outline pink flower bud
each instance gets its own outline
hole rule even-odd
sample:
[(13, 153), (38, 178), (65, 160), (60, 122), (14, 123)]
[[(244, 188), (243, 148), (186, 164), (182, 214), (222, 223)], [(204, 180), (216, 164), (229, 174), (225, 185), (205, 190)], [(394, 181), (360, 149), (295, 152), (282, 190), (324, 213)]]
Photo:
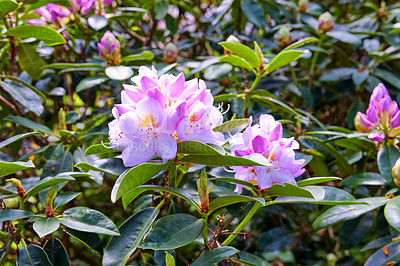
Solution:
[(284, 48), (285, 47), (289, 46), (292, 42), (292, 37), (289, 28), (285, 26), (282, 26), (279, 30), (277, 34), (277, 39), (279, 46)]
[(100, 56), (105, 59), (108, 63), (110, 65), (118, 65), (121, 61), (120, 47), (120, 43), (110, 31), (107, 31), (104, 35), (100, 42), (100, 43), (97, 44)]
[(318, 28), (320, 32), (328, 32), (332, 30), (334, 28), (335, 24), (335, 23), (332, 16), (329, 12), (326, 12), (321, 15), (320, 15), (318, 20), (319, 24)]
[(299, 0), (298, 5), (298, 11), (302, 13), (305, 13), (307, 10), (309, 5), (309, 1), (307, 0)]
[(167, 64), (171, 64), (176, 62), (178, 58), (178, 53), (179, 51), (177, 47), (174, 43), (170, 42), (165, 46), (163, 54), (164, 63)]

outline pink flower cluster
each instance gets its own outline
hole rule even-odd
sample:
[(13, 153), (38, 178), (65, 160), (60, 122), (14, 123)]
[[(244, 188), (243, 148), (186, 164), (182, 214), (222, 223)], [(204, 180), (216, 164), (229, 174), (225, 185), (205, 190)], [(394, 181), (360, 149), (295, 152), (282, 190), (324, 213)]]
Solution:
[(175, 158), (177, 151), (177, 142), (193, 140), (207, 143), (222, 144), (224, 140), (223, 133), (214, 132), (213, 128), (221, 124), (223, 120), (222, 115), (218, 108), (213, 106), (213, 97), (203, 81), (195, 79), (186, 81), (182, 72), (177, 76), (168, 74), (158, 77), (157, 72), (154, 68), (150, 69), (142, 66), (139, 70), (139, 75), (132, 78), (135, 85), (124, 85), (124, 89), (121, 93), (121, 104), (117, 104), (113, 109), (114, 120), (109, 125), (109, 134), (110, 144), (114, 149), (122, 151), (122, 158), (125, 166), (134, 166), (149, 161), (156, 153), (165, 161)]
[(367, 137), (374, 141), (381, 142), (387, 137), (393, 138), (397, 136), (400, 132), (400, 113), (398, 105), (396, 101), (392, 100), (385, 86), (381, 83), (375, 87), (371, 96), (369, 106), (365, 114), (358, 112), (358, 114), (362, 123), (367, 129), (376, 130)]
[(26, 21), (28, 24), (33, 25), (38, 25), (45, 26), (48, 24), (45, 22), (50, 22), (54, 24), (63, 25), (65, 24), (61, 21), (65, 18), (70, 16), (71, 12), (67, 7), (66, 7), (51, 3), (48, 4), (39, 8), (34, 12), (38, 13), (41, 17), (41, 19), (31, 19)]
[(96, 7), (96, 4), (103, 7), (111, 4), (112, 0), (71, 0), (73, 7), (73, 11), (78, 12), (80, 11), (81, 14), (84, 15), (88, 14), (92, 9)]
[[(286, 183), (296, 184), (295, 178), (304, 173), (305, 169), (302, 169), (303, 159), (295, 160), (295, 152), (292, 150), (300, 148), (298, 142), (292, 138), (282, 138), (282, 125), (273, 118), (273, 116), (264, 114), (260, 116), (260, 123), (251, 127), (252, 118), (249, 119), (249, 125), (243, 133), (239, 133), (233, 136), (229, 142), (231, 146), (231, 154), (240, 157), (256, 153), (258, 153), (266, 157), (272, 165), (267, 167), (263, 166), (235, 166), (231, 168), (235, 171), (235, 178), (255, 184), (261, 189), (266, 189), (270, 187), (275, 183), (282, 184)], [(236, 188), (235, 192), (242, 193), (243, 185), (238, 184)]]

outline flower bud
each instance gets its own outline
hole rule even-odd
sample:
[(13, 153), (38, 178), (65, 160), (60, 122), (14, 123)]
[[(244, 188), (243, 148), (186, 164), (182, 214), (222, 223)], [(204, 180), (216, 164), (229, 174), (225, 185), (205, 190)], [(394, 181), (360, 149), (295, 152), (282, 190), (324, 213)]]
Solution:
[(20, 197), (24, 197), (25, 193), (25, 192), (24, 188), (20, 180), (15, 178), (12, 178), (5, 181), (10, 182), (16, 187), (17, 191), (17, 193)]
[(118, 65), (121, 61), (120, 47), (120, 43), (110, 31), (107, 31), (102, 38), (100, 43), (97, 44), (100, 56), (107, 61), (108, 65)]
[(46, 195), (45, 208), (45, 212), (47, 217), (52, 217), (54, 213), (53, 207), (53, 203), (57, 195), (57, 186), (54, 186), (50, 188)]
[(298, 5), (298, 11), (302, 13), (305, 13), (307, 10), (309, 5), (309, 1), (307, 0), (299, 0)]
[(395, 182), (396, 186), (400, 188), (400, 157), (396, 162), (393, 168), (392, 169), (392, 173), (394, 180), (394, 184)]
[(208, 185), (208, 180), (207, 175), (204, 169), (203, 170), (200, 175), (200, 177), (197, 181), (198, 192), (200, 200), (201, 203), (200, 208), (203, 212), (207, 212), (208, 211), (209, 203), (209, 196), (208, 196), (212, 189), (212, 184)]
[(179, 51), (177, 47), (174, 43), (170, 42), (165, 46), (163, 54), (164, 63), (167, 64), (171, 64), (176, 62), (178, 58), (178, 53)]
[(377, 13), (378, 18), (382, 19), (383, 20), (387, 19), (386, 18), (387, 12), (386, 5), (385, 1), (382, 1), (380, 6), (378, 14)]
[(335, 24), (335, 23), (332, 16), (329, 12), (325, 12), (319, 16), (318, 21), (319, 24), (318, 29), (321, 32), (328, 32), (332, 30), (334, 28)]
[(292, 42), (292, 37), (289, 28), (285, 26), (282, 26), (279, 30), (277, 34), (277, 40), (280, 47), (285, 47), (289, 46)]
[(358, 112), (354, 118), (354, 126), (355, 128), (358, 132), (367, 133), (371, 132), (373, 130), (370, 128), (368, 128), (363, 124), (359, 115), (359, 113)]

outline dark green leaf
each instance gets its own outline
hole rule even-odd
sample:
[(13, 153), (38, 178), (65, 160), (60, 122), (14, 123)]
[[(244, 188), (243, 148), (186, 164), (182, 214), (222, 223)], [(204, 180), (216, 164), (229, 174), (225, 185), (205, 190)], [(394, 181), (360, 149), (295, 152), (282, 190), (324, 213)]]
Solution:
[(392, 262), (396, 263), (400, 261), (400, 242), (398, 241), (393, 243), (386, 246), (388, 255), (385, 254), (382, 249), (377, 250), (372, 256), (370, 256), (364, 265), (366, 266), (387, 265), (392, 265)]
[(393, 179), (392, 173), (392, 169), (396, 162), (399, 158), (400, 156), (400, 152), (393, 146), (388, 144), (384, 144), (381, 148), (378, 153), (377, 158), (377, 162), (379, 170), (382, 175), (386, 180), (389, 183), (391, 183)]
[(374, 72), (375, 72), (374, 74), (381, 79), (387, 82), (396, 88), (396, 89), (400, 90), (400, 78), (396, 75), (389, 71), (377, 68), (376, 68)]
[(25, 247), (22, 247), (19, 252), (20, 252), (17, 261), (18, 265), (31, 266), (53, 266), (49, 260), (48, 256), (42, 248), (36, 245), (30, 244)]
[(109, 78), (105, 76), (90, 76), (80, 81), (76, 88), (76, 91), (77, 93), (88, 89), (99, 85), (109, 80)]
[(210, 166), (267, 166), (271, 166), (268, 160), (263, 156), (259, 154), (255, 153), (248, 156), (240, 157), (218, 154), (220, 155), (189, 155), (182, 158), (181, 162), (187, 162), (196, 164), (200, 164)]
[(198, 141), (184, 141), (177, 144), (177, 153), (192, 155), (221, 155), (221, 153), (212, 147), (208, 145)]
[(131, 256), (143, 239), (153, 223), (159, 213), (159, 209), (151, 208), (147, 208), (137, 213), (132, 216), (127, 220), (118, 228), (121, 236), (116, 236), (112, 237), (107, 247), (103, 257), (103, 265), (117, 266), (118, 265), (125, 265), (130, 256)]
[(228, 101), (228, 100), (237, 98), (239, 96), (236, 94), (220, 94), (222, 95), (218, 95), (214, 97), (214, 101), (217, 102), (219, 102)]
[(118, 236), (119, 234), (118, 230), (112, 221), (103, 214), (95, 210), (84, 207), (75, 207), (67, 210), (63, 213), (63, 217), (59, 219), (62, 224), (67, 227), (77, 230), (87, 232), (109, 235)]
[(352, 189), (358, 186), (363, 185), (383, 185), (387, 182), (385, 178), (381, 175), (377, 173), (371, 173), (361, 173), (349, 176), (340, 183), (340, 185)]
[(14, 116), (7, 116), (4, 120), (16, 123), (28, 128), (35, 130), (37, 130), (43, 133), (50, 135), (54, 135), (54, 134), (49, 128), (45, 126), (32, 121), (22, 117)]
[(164, 18), (167, 14), (169, 6), (169, 3), (166, 1), (162, 0), (160, 1), (156, 1), (155, 7), (154, 8), (155, 16), (156, 20), (160, 20)]
[(282, 52), (285, 51), (292, 50), (299, 47), (303, 45), (311, 42), (318, 41), (318, 39), (314, 37), (307, 37), (309, 38), (305, 38), (298, 41), (290, 45), (284, 49), (283, 48)]
[(260, 64), (260, 63), (257, 56), (253, 50), (245, 45), (236, 43), (228, 42), (220, 42), (219, 44), (225, 48), (227, 50), (235, 54), (245, 60), (249, 63), (255, 68), (258, 69)]
[(226, 258), (230, 257), (239, 252), (239, 250), (229, 246), (222, 246), (224, 247), (219, 247), (205, 253), (195, 260), (191, 265), (192, 266), (215, 265), (214, 264), (219, 262)]
[(227, 178), (222, 177), (218, 177), (216, 178), (209, 178), (210, 181), (213, 180), (224, 182), (232, 183), (236, 184), (240, 184), (255, 190), (257, 190), (257, 187), (251, 183), (249, 182), (244, 181), (239, 179), (231, 178), (227, 177)]
[(13, 1), (9, 0), (2, 0), (4, 1), (0, 1), (0, 19), (2, 19), (9, 13), (19, 8), (19, 4)]
[(8, 29), (6, 33), (5, 34), (10, 36), (14, 36), (22, 38), (35, 38), (44, 42), (47, 46), (52, 46), (60, 44), (64, 44), (67, 42), (66, 41), (62, 35), (60, 34), (55, 30), (51, 28), (46, 26), (30, 25), (22, 25), (17, 27)]
[(106, 173), (117, 176), (121, 175), (127, 168), (124, 166), (122, 160), (117, 158), (106, 158), (108, 159), (104, 159), (98, 160), (91, 164), (85, 163), (84, 162), (76, 164), (75, 167), (82, 168), (80, 169), (84, 172), (88, 172), (90, 170), (105, 172)]
[(36, 220), (33, 224), (33, 228), (34, 230), (39, 236), (41, 238), (55, 231), (59, 228), (60, 224), (59, 220), (57, 218), (53, 217), (51, 218), (40, 218)]
[(283, 187), (281, 184), (274, 183), (269, 189), (268, 187), (266, 194), (270, 196), (288, 196), (299, 197), (314, 198), (313, 194), (311, 193), (307, 190), (303, 188), (301, 188), (295, 185), (288, 183), (285, 182)]
[(51, 160), (57, 160), (63, 157), (65, 153), (64, 145), (63, 145), (60, 143), (56, 144), (53, 144), (47, 147), (43, 153), (43, 158), (48, 161)]
[(101, 253), (103, 252), (103, 246), (98, 234), (96, 233), (92, 233), (75, 230), (67, 227), (66, 226), (65, 230), (68, 234), (76, 239), (91, 249), (96, 252)]
[(61, 183), (70, 181), (75, 180), (74, 178), (69, 176), (51, 177), (50, 176), (43, 179), (36, 185), (32, 188), (27, 191), (26, 190), (25, 196), (26, 198), (32, 196), (41, 191), (45, 189)]
[(321, 229), (332, 225), (337, 223), (353, 219), (373, 210), (380, 207), (385, 204), (390, 200), (384, 197), (375, 197), (371, 198), (367, 198), (359, 199), (356, 201), (368, 203), (370, 205), (363, 205), (359, 204), (357, 205), (339, 206), (335, 206), (331, 208), (326, 211), (315, 220), (313, 224), (313, 229), (316, 231)]
[(42, 68), (46, 65), (45, 61), (41, 58), (39, 54), (33, 46), (29, 44), (25, 43), (21, 43), (18, 47), (19, 47), (18, 52), (18, 61), (20, 65), (29, 75), (32, 79), (36, 80), (40, 79), (40, 78), (42, 74)]
[(53, 266), (69, 266), (70, 264), (69, 258), (66, 250), (61, 241), (57, 238), (52, 237), (54, 238), (49, 239), (44, 246), (44, 249), (48, 256)]
[(72, 172), (73, 170), (73, 158), (70, 152), (67, 152), (63, 154), (63, 155), (60, 159), (56, 160), (51, 160), (47, 162), (43, 168), (42, 174), (41, 177), (55, 176), (56, 175), (66, 172)]
[(85, 155), (88, 156), (86, 155), (100, 154), (98, 153), (102, 154), (107, 153), (118, 152), (117, 150), (113, 150), (109, 145), (110, 144), (107, 143), (103, 144), (96, 144), (89, 147), (85, 150)]
[(24, 162), (6, 162), (0, 161), (0, 177), (6, 176), (29, 168), (33, 168), (35, 167), (32, 161)]
[(302, 180), (297, 182), (297, 185), (301, 187), (302, 186), (304, 186), (316, 184), (325, 182), (332, 181), (342, 180), (341, 178), (337, 177), (312, 177), (314, 178), (310, 178)]
[(154, 55), (152, 52), (148, 51), (144, 51), (138, 54), (133, 54), (126, 56), (121, 59), (121, 62), (141, 61), (145, 60), (148, 61), (149, 61), (153, 60), (154, 56)]
[(260, 5), (256, 0), (241, 0), (241, 6), (244, 13), (250, 22), (251, 22), (261, 29), (263, 29), (265, 25), (265, 15), (263, 9)]
[(190, 215), (186, 214), (176, 214), (167, 216), (157, 220), (151, 232), (147, 237), (145, 241), (140, 246), (145, 249), (162, 250), (166, 250), (173, 249), (184, 246), (193, 242), (201, 234), (202, 230), (205, 225), (204, 222)]
[(101, 65), (93, 63), (52, 63), (54, 64), (50, 64), (43, 67), (43, 69), (79, 69), (96, 68), (104, 68)]
[(358, 86), (364, 82), (368, 78), (369, 74), (369, 70), (367, 69), (358, 69), (358, 70), (353, 72), (352, 79), (354, 83)]
[(63, 193), (58, 195), (54, 201), (54, 210), (56, 210), (58, 208), (63, 206), (74, 199), (78, 196), (82, 194), (81, 192), (65, 192)]
[(44, 136), (41, 133), (37, 132), (28, 132), (30, 133), (19, 134), (11, 137), (1, 142), (0, 143), (0, 149), (10, 144), (19, 140), (30, 136), (35, 135)]
[(116, 181), (111, 194), (111, 202), (115, 202), (121, 197), (128, 192), (134, 189), (143, 184), (149, 180), (161, 171), (167, 168), (167, 163), (163, 164), (145, 163), (134, 167), (120, 175)]
[(390, 225), (398, 231), (400, 231), (400, 196), (396, 196), (387, 203), (385, 207), (384, 212), (386, 219)]
[(9, 220), (15, 220), (27, 218), (35, 215), (31, 212), (22, 210), (12, 209), (4, 209), (0, 211), (0, 221), (1, 223)]
[(216, 64), (209, 67), (205, 70), (204, 74), (204, 78), (207, 80), (213, 80), (220, 79), (227, 76), (232, 70), (232, 65), (225, 63), (221, 64)]
[(209, 206), (209, 210), (208, 213), (211, 213), (216, 210), (223, 207), (231, 205), (236, 203), (253, 201), (257, 201), (261, 203), (263, 205), (265, 204), (265, 200), (262, 198), (258, 198), (240, 195), (228, 195), (226, 196), (222, 196), (218, 197), (210, 202)]
[(332, 69), (325, 72), (319, 79), (320, 82), (325, 82), (336, 81), (349, 76), (356, 72), (356, 70), (352, 68), (339, 68), (337, 69)]

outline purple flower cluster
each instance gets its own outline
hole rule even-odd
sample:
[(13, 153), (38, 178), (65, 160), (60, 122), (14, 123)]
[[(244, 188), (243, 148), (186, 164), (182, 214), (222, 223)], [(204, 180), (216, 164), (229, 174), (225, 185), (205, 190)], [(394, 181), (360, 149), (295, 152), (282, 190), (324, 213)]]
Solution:
[(96, 4), (103, 7), (111, 4), (112, 0), (71, 0), (73, 7), (73, 11), (78, 12), (80, 11), (81, 14), (84, 15), (88, 14), (92, 9), (96, 7)]
[[(256, 153), (258, 153), (266, 157), (272, 165), (267, 167), (263, 166), (235, 166), (231, 168), (235, 171), (235, 178), (258, 185), (260, 189), (266, 189), (270, 187), (275, 183), (282, 184), (285, 182), (293, 184), (296, 184), (295, 178), (304, 173), (305, 169), (302, 169), (303, 159), (295, 160), (295, 152), (292, 150), (300, 148), (298, 142), (292, 138), (282, 138), (282, 125), (273, 118), (273, 116), (264, 114), (260, 116), (260, 123), (251, 127), (252, 119), (249, 119), (249, 126), (243, 133), (239, 133), (233, 136), (229, 142), (231, 146), (231, 154), (240, 157)], [(238, 184), (236, 188), (235, 192), (242, 193), (243, 185)]]
[(108, 63), (110, 65), (117, 65), (120, 63), (121, 59), (120, 47), (120, 43), (110, 31), (106, 31), (106, 32), (99, 43), (97, 44), (100, 56), (105, 59)]
[(219, 109), (213, 106), (213, 98), (204, 81), (196, 79), (186, 81), (182, 72), (177, 76), (168, 74), (158, 77), (157, 72), (154, 68), (150, 69), (142, 66), (139, 70), (139, 75), (132, 78), (135, 85), (124, 85), (124, 89), (121, 93), (121, 104), (117, 104), (113, 109), (114, 120), (109, 125), (109, 134), (110, 144), (113, 149), (122, 150), (122, 158), (125, 166), (135, 166), (148, 161), (157, 153), (165, 161), (175, 158), (177, 151), (177, 142), (193, 140), (207, 143), (222, 144), (224, 140), (224, 134), (211, 130), (222, 123), (223, 117)]
[(65, 24), (64, 19), (69, 17), (71, 13), (69, 9), (66, 7), (51, 3), (48, 4), (39, 8), (34, 12), (38, 13), (41, 17), (41, 19), (31, 19), (26, 21), (28, 24), (33, 25), (37, 25), (46, 26), (48, 21), (49, 22), (62, 26)]
[(369, 106), (365, 114), (358, 112), (358, 115), (363, 125), (367, 128), (376, 131), (369, 135), (369, 138), (374, 141), (381, 142), (387, 137), (392, 138), (397, 136), (400, 132), (400, 113), (398, 105), (396, 101), (392, 100), (385, 86), (381, 83), (375, 87), (371, 96)]

